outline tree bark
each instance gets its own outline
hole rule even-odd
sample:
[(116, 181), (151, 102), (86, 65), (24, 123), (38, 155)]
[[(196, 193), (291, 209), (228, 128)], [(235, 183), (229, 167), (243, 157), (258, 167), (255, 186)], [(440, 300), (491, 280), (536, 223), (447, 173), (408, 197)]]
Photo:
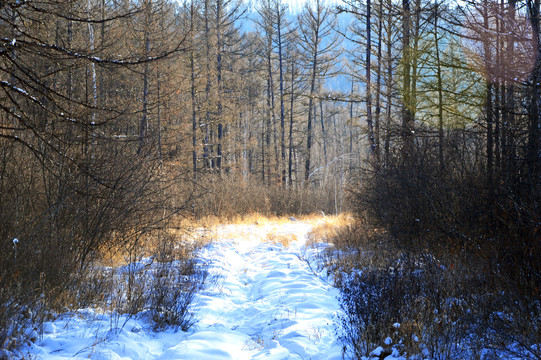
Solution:
[(382, 70), (382, 41), (383, 19), (383, 2), (384, 1), (380, 0), (379, 4), (378, 19), (378, 31), (377, 54), (376, 83), (375, 117), (375, 148), (376, 164), (379, 165), (381, 152), (380, 147), (380, 135), (381, 113), (381, 92)]
[(366, 34), (367, 38), (366, 49), (366, 67), (365, 71), (366, 81), (366, 103), (367, 121), (369, 140), (370, 149), (369, 150), (369, 158), (375, 154), (375, 146), (376, 148), (372, 112), (372, 94), (371, 71), (371, 4), (371, 0), (366, 0), (366, 4), (367, 8), (366, 13)]
[(486, 122), (487, 130), (487, 141), (486, 145), (487, 163), (486, 175), (487, 187), (489, 189), (493, 189), (493, 113), (493, 93), (492, 74), (493, 68), (491, 62), (492, 62), (492, 58), (488, 34), (490, 30), (489, 25), (489, 16), (488, 1), (484, 0), (483, 15), (483, 24), (485, 35), (483, 46), (484, 50), (484, 59), (486, 71), (488, 75), (487, 89), (485, 99)]
[(403, 52), (403, 57), (402, 61), (403, 67), (403, 84), (402, 95), (403, 99), (402, 110), (402, 136), (403, 140), (402, 155), (403, 160), (407, 163), (409, 163), (413, 154), (414, 142), (413, 115), (411, 107), (412, 105), (411, 72), (411, 65), (412, 53), (410, 44), (411, 18), (410, 0), (402, 0), (403, 14), (402, 24), (403, 30), (402, 38)]
[(295, 88), (294, 89), (295, 79), (295, 62), (292, 54), (291, 57), (291, 77), (290, 100), (290, 118), (289, 127), (288, 164), (288, 174), (289, 186), (293, 188), (293, 179), (292, 175), (293, 161), (293, 134), (294, 112), (294, 108), (295, 98), (294, 94)]
[(434, 0), (434, 36), (435, 44), (436, 66), (437, 89), (438, 95), (438, 151), (440, 170), (444, 170), (445, 166), (444, 155), (443, 147), (444, 149), (444, 141), (443, 118), (443, 90), (442, 77), (439, 44), (439, 36), (438, 20), (440, 15), (439, 10), (439, 0)]
[(191, 41), (190, 48), (190, 68), (191, 106), (192, 128), (192, 163), (193, 181), (195, 187), (197, 183), (197, 115), (196, 92), (195, 56), (195, 11), (194, 2), (192, 1), (190, 5), (190, 37)]
[(277, 30), (278, 50), (279, 72), (279, 80), (280, 102), (280, 130), (281, 142), (280, 140), (281, 155), (282, 183), (284, 187), (286, 184), (286, 172), (285, 168), (286, 164), (285, 143), (285, 118), (284, 89), (284, 85), (282, 43), (283, 43), (282, 38), (283, 14), (280, 1), (277, 1), (276, 6), (277, 10)]

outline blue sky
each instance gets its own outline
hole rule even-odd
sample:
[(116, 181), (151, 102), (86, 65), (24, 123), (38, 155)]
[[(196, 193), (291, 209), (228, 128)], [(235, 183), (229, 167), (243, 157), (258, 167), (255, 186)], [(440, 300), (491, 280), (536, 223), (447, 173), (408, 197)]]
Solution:
[[(283, 0), (283, 2), (289, 4), (290, 8), (293, 11), (291, 12), (296, 12), (300, 10), (304, 4), (306, 2), (310, 0)], [(325, 2), (327, 2), (334, 5), (342, 2), (341, 0), (328, 0)], [(256, 1), (258, 0), (254, 0)]]
[[(283, 4), (288, 4), (292, 13), (296, 13), (300, 11), (301, 10), (303, 5), (308, 1), (313, 1), (311, 0), (282, 0)], [(342, 2), (341, 0), (322, 0), (333, 5)], [(246, 2), (254, 4), (257, 4), (258, 0), (246, 0)]]

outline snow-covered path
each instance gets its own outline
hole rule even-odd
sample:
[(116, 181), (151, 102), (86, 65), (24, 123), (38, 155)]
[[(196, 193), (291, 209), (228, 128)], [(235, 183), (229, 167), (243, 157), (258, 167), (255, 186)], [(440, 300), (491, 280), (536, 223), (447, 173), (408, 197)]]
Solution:
[[(315, 273), (301, 256), (315, 249), (304, 250), (305, 239), (312, 226), (298, 222), (292, 222), (278, 225), (221, 225), (216, 231), (216, 241), (202, 250), (202, 258), (209, 262), (210, 277), (214, 279), (195, 299), (194, 308), (197, 324), (187, 332), (171, 332), (155, 333), (145, 330), (145, 325), (133, 319), (129, 320), (121, 332), (101, 342), (83, 341), (79, 334), (93, 332), (84, 326), (84, 319), (72, 320), (66, 324), (57, 322), (47, 324), (43, 340), (34, 346), (41, 359), (63, 359), (75, 357), (100, 359), (341, 359), (341, 346), (336, 340), (336, 333), (333, 321), (339, 310), (337, 300), (338, 291)], [(292, 240), (286, 248), (280, 243), (265, 240), (279, 237)], [(106, 327), (108, 319), (104, 317), (101, 326)], [(101, 322), (93, 320), (92, 327)]]
[(333, 325), (333, 317), (338, 310), (335, 289), (314, 274), (306, 262), (300, 258), (302, 246), (310, 226), (302, 224), (281, 225), (280, 233), (294, 239), (286, 249), (281, 243), (261, 242), (262, 238), (270, 229), (255, 226), (237, 230), (224, 228), (225, 233), (241, 233), (245, 237), (236, 239), (225, 239), (208, 248), (206, 258), (213, 259), (211, 271), (219, 274), (223, 277), (199, 299), (201, 303), (199, 330), (182, 343), (164, 353), (163, 360), (174, 357), (185, 358), (188, 353), (195, 358), (232, 359), (341, 359), (340, 347), (335, 341), (335, 333)]

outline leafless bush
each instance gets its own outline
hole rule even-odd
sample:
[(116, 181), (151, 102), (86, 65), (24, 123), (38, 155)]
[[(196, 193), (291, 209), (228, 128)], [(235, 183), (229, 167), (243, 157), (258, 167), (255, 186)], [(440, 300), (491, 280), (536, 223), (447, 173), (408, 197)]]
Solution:
[[(445, 167), (435, 157), (429, 140), (418, 144), (417, 153), (407, 161), (395, 159), (362, 175), (362, 186), (351, 189), (352, 199), (363, 220), (333, 241), (341, 252), (335, 251), (334, 264), (340, 264), (341, 258), (349, 264), (336, 267), (343, 271), (343, 306), (347, 313), (342, 325), (346, 330), (346, 341), (357, 356), (366, 355), (369, 347), (382, 342), (382, 336), (390, 336), (389, 321), (408, 325), (397, 330), (404, 353), (413, 354), (424, 352), (434, 359), (475, 358), (498, 356), (539, 359), (541, 313), (539, 309), (541, 281), (539, 229), (539, 218), (535, 210), (539, 205), (539, 196), (518, 179), (507, 179), (507, 186), (488, 187), (483, 168), (479, 168), (479, 159), (449, 152)], [(392, 263), (390, 259), (404, 259), (405, 253), (409, 260), (400, 265)], [(405, 329), (420, 341), (415, 346)], [(383, 247), (382, 257), (377, 257), (378, 246)]]
[[(6, 160), (6, 171), (1, 174), (0, 205), (0, 245), (4, 250), (0, 252), (0, 347), (11, 347), (27, 338), (35, 337), (36, 326), (53, 314), (58, 312), (99, 303), (101, 297), (111, 285), (106, 277), (94, 272), (96, 263), (101, 253), (121, 247), (133, 246), (145, 235), (165, 225), (164, 220), (182, 209), (186, 202), (177, 198), (178, 205), (172, 206), (168, 198), (167, 185), (174, 181), (161, 174), (151, 154), (139, 155), (128, 144), (104, 143), (100, 151), (95, 153), (95, 167), (82, 170), (68, 164), (52, 173), (43, 170), (40, 163), (28, 153), (7, 154), (28, 160), (23, 164)], [(19, 314), (27, 314), (28, 321), (19, 318)], [(39, 178), (34, 173), (42, 173)], [(19, 181), (22, 177), (28, 181)]]
[(194, 318), (190, 310), (190, 306), (196, 294), (202, 287), (206, 279), (206, 268), (193, 257), (193, 247), (180, 244), (167, 236), (161, 236), (158, 251), (155, 255), (155, 262), (152, 272), (152, 276), (150, 284), (150, 296), (148, 305), (155, 329), (160, 329), (168, 326), (187, 331), (194, 323)]
[[(347, 346), (347, 351), (358, 359), (367, 355), (378, 346), (384, 344), (387, 338), (388, 351), (394, 348), (404, 354), (429, 356), (434, 359), (467, 359), (475, 350), (470, 338), (474, 326), (468, 313), (465, 300), (456, 289), (457, 284), (452, 281), (452, 275), (431, 256), (413, 257), (403, 254), (393, 261), (387, 260), (387, 267), (367, 267), (362, 270), (355, 270), (343, 277), (340, 286), (342, 295), (340, 301), (345, 314), (341, 319), (343, 340)], [(379, 261), (381, 266), (384, 260)]]
[[(195, 253), (199, 245), (186, 242), (162, 230), (148, 235), (145, 241), (127, 246), (112, 260), (101, 260), (88, 267), (84, 274), (78, 277), (76, 284), (68, 293), (78, 307), (98, 307), (118, 315), (127, 314), (131, 317), (147, 317), (154, 325), (154, 329), (158, 330), (169, 327), (186, 331), (193, 325), (194, 319), (190, 306), (196, 294), (204, 285), (206, 278), (206, 266), (198, 261)], [(110, 262), (110, 266), (103, 265)]]

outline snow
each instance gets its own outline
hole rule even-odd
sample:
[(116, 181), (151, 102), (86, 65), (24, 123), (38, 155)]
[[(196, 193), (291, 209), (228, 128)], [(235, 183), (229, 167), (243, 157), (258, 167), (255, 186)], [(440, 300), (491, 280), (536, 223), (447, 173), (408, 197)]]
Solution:
[[(86, 309), (70, 315), (63, 315), (53, 321), (44, 324), (43, 336), (27, 350), (38, 358), (51, 360), (87, 358), (124, 360), (129, 359), (297, 359), (342, 359), (342, 345), (338, 342), (334, 321), (340, 310), (337, 302), (338, 290), (331, 286), (324, 277), (315, 273), (303, 257), (314, 255), (315, 248), (308, 249), (304, 247), (311, 226), (299, 221), (277, 225), (229, 225), (219, 227), (216, 231), (217, 240), (200, 251), (201, 260), (209, 263), (209, 280), (204, 290), (197, 295), (192, 307), (197, 320), (196, 325), (187, 332), (176, 332), (169, 330), (157, 333), (150, 330), (151, 326), (143, 317), (138, 318), (115, 314), (104, 314), (92, 309)], [(268, 234), (277, 234), (286, 235), (292, 240), (288, 246), (267, 241)]]
[(380, 357), (384, 350), (383, 347), (379, 346), (377, 348), (373, 350), (370, 354), (370, 356)]

